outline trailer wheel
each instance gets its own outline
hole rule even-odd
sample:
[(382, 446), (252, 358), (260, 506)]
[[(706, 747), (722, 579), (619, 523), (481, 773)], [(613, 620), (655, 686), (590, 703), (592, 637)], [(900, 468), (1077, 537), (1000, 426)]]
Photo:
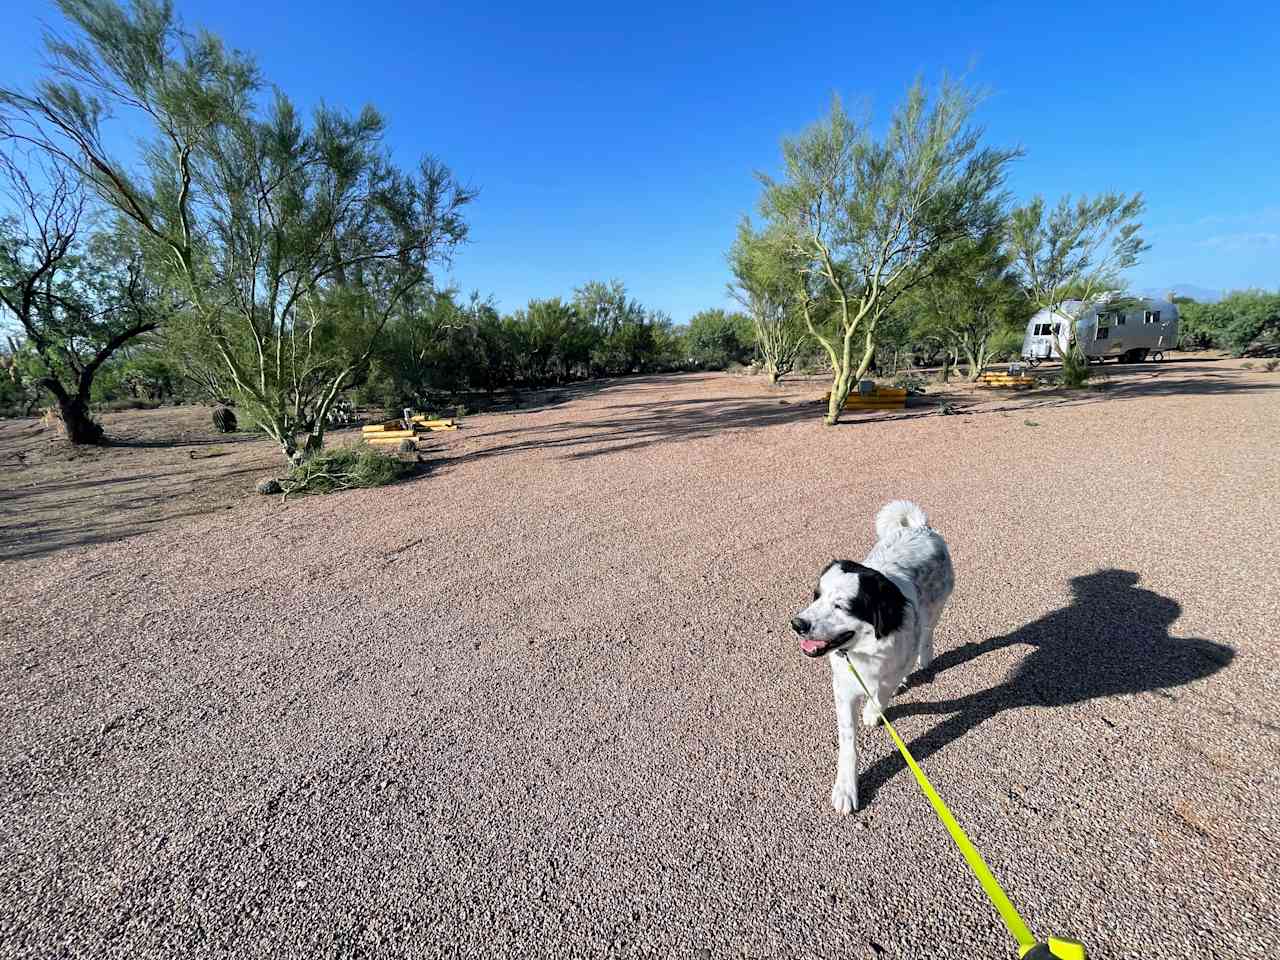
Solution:
[(1164, 360), (1164, 355), (1162, 351), (1157, 350), (1149, 355), (1149, 359), (1154, 362), (1159, 362)]
[(1026, 358), (1026, 362), (1033, 368), (1038, 367), (1042, 361), (1040, 357), (1033, 356)]

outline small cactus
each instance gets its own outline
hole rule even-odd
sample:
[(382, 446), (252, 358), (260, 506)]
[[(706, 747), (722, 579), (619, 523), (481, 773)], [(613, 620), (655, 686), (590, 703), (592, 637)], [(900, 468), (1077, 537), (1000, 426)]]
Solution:
[(212, 414), (213, 425), (219, 432), (228, 433), (236, 431), (237, 427), (237, 420), (234, 411), (226, 406), (216, 407)]
[(256, 483), (256, 489), (259, 494), (266, 495), (281, 493), (282, 489), (281, 485), (277, 479), (273, 478), (265, 478)]
[(399, 452), (404, 453), (411, 453), (416, 452), (417, 448), (416, 441), (406, 438), (400, 441), (398, 448)]

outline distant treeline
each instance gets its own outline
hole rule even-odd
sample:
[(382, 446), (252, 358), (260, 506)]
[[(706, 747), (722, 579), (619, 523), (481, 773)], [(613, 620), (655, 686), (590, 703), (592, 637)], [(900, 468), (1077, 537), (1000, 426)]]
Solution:
[(1186, 349), (1224, 349), (1237, 356), (1280, 352), (1280, 291), (1246, 290), (1234, 292), (1216, 303), (1203, 303), (1178, 297), (1181, 333), (1181, 348)]

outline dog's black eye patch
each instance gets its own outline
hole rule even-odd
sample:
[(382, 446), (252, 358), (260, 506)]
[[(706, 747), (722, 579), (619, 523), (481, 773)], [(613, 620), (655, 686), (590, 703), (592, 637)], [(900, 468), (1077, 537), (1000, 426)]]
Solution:
[(852, 616), (872, 625), (878, 639), (898, 630), (904, 619), (906, 599), (899, 589), (878, 571), (858, 565), (859, 591), (857, 595), (843, 602), (841, 606)]

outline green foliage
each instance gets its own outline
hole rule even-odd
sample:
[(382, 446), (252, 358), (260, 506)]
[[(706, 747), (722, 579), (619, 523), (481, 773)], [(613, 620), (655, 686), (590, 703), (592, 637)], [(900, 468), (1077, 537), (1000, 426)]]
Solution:
[(797, 278), (800, 263), (787, 254), (787, 248), (776, 231), (773, 235), (755, 233), (748, 218), (743, 218), (728, 258), (735, 279), (727, 292), (746, 309), (751, 326), (752, 341), (766, 373), (774, 384), (796, 367), (809, 344), (809, 337), (799, 306)]
[(398, 410), (404, 406), (425, 408), (441, 395), (476, 390), (488, 392), (511, 387), (537, 387), (601, 376), (680, 369), (688, 353), (685, 338), (662, 313), (648, 310), (628, 296), (621, 281), (592, 282), (579, 289), (571, 303), (558, 298), (530, 301), (527, 306), (505, 317), (475, 293), (465, 305), (450, 291), (409, 298), (390, 320), (372, 356), (369, 373), (356, 392), (360, 402)]
[[(1142, 225), (1139, 220), (1146, 206), (1140, 193), (1130, 197), (1113, 191), (1093, 198), (1081, 197), (1074, 202), (1064, 195), (1053, 209), (1048, 209), (1043, 198), (1038, 196), (1028, 204), (1013, 211), (1007, 222), (1005, 242), (1013, 267), (1032, 307), (1058, 313), (1067, 299), (1081, 300), (1086, 307), (1108, 290), (1123, 287), (1122, 273), (1136, 264), (1150, 246), (1139, 236)], [(1076, 386), (1084, 383), (1090, 375), (1076, 339), (1074, 322), (1066, 324), (1067, 343), (1064, 358), (1064, 382)]]
[(979, 96), (945, 80), (933, 95), (917, 82), (891, 117), (886, 134), (877, 138), (869, 124), (855, 122), (836, 100), (827, 118), (783, 143), (784, 175), (779, 181), (762, 174), (761, 212), (773, 243), (793, 271), (795, 295), (808, 330), (828, 355), (834, 374), (826, 422), (837, 422), (849, 391), (871, 364), (879, 337), (878, 326), (902, 297), (933, 274), (951, 244), (996, 233), (1002, 221), (1004, 170), (1018, 152), (981, 147), (981, 130), (970, 124)]
[(1122, 287), (1122, 272), (1133, 266), (1150, 247), (1140, 236), (1142, 225), (1139, 219), (1146, 207), (1141, 193), (1130, 197), (1113, 191), (1093, 198), (1063, 196), (1051, 210), (1039, 195), (1028, 204), (1013, 211), (1008, 220), (1005, 237), (1010, 258), (1018, 272), (1030, 299), (1037, 308), (1057, 311), (1067, 298), (1090, 302), (1106, 289)]
[[(155, 264), (191, 301), (173, 330), (176, 352), (213, 394), (228, 397), (276, 441), (291, 460), (322, 447), (328, 410), (342, 390), (360, 376), (386, 323), (411, 294), (430, 285), (430, 268), (447, 258), (468, 232), (460, 211), (475, 196), (435, 159), (425, 158), (412, 173), (396, 168), (384, 143), (384, 121), (371, 106), (354, 116), (321, 104), (309, 124), (280, 90), (266, 97), (255, 63), (208, 33), (183, 31), (167, 2), (135, 0), (128, 9), (110, 0), (69, 0), (60, 6), (77, 34), (72, 40), (46, 35), (51, 74), (31, 92), (0, 90), (0, 105), (9, 107), (9, 124), (84, 180), (135, 233)], [(140, 165), (130, 165), (108, 151), (103, 122), (130, 110), (149, 127)]]
[(1187, 303), (1180, 305), (1180, 345), (1185, 349), (1203, 349), (1213, 347), (1229, 350), (1235, 356), (1272, 353), (1280, 349), (1280, 291), (1247, 290), (1233, 292), (1217, 303)]
[(337, 490), (383, 486), (399, 481), (413, 474), (417, 468), (416, 464), (361, 444), (321, 450), (293, 465), (287, 476), (278, 481), (285, 498), (316, 493), (329, 493)]
[(907, 390), (908, 394), (917, 395), (924, 394), (927, 390), (927, 380), (923, 375), (909, 372), (899, 374), (892, 379), (892, 386)]
[(754, 332), (750, 318), (740, 313), (731, 314), (719, 308), (699, 312), (690, 319), (687, 335), (688, 354), (695, 364), (705, 369), (723, 369), (731, 363), (747, 363), (754, 352)]
[(9, 199), (12, 212), (0, 219), (0, 323), (11, 330), (8, 372), (12, 386), (31, 400), (41, 395), (53, 398), (67, 438), (74, 443), (94, 443), (102, 438), (102, 428), (90, 417), (90, 404), (112, 380), (112, 365), (119, 362), (122, 350), (156, 329), (171, 301), (170, 293), (147, 277), (140, 249), (124, 229), (89, 231), (82, 225), (89, 221), (88, 201), (74, 175), (33, 153), (0, 153), (0, 193)]
[(955, 243), (941, 258), (933, 275), (915, 289), (910, 301), (915, 308), (912, 334), (915, 341), (936, 341), (967, 363), (969, 380), (976, 379), (992, 359), (997, 337), (1003, 337), (1008, 345), (1016, 336), (1019, 353), (1026, 323), (1033, 311), (1011, 268), (1009, 256), (1000, 249), (1000, 235), (993, 233), (977, 241), (965, 240)]
[(1063, 356), (1061, 372), (1063, 385), (1072, 388), (1077, 388), (1085, 386), (1093, 374), (1087, 357), (1080, 350), (1070, 350)]
[(1202, 350), (1224, 347), (1222, 325), (1219, 317), (1213, 309), (1214, 304), (1194, 302), (1178, 303), (1179, 311), (1179, 337), (1178, 348), (1182, 350)]
[(991, 334), (987, 341), (987, 350), (992, 362), (999, 362), (1012, 361), (1020, 358), (1025, 337), (1025, 331), (1023, 327), (1011, 328), (996, 331)]
[(531, 300), (525, 310), (516, 312), (507, 322), (512, 374), (515, 379), (531, 383), (560, 383), (583, 371), (589, 363), (597, 339), (594, 328), (578, 309), (558, 298), (543, 300)]

